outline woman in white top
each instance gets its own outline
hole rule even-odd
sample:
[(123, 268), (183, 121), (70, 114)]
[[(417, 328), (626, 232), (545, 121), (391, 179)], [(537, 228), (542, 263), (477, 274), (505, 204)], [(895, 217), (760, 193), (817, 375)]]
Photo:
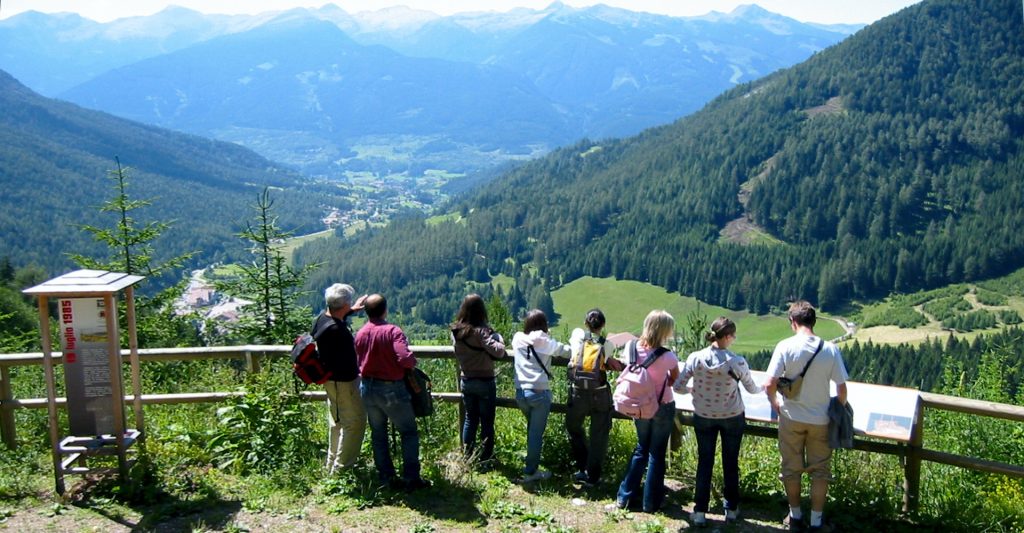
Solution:
[[(740, 381), (750, 394), (763, 392), (763, 387), (755, 383), (746, 360), (727, 349), (736, 339), (736, 324), (724, 316), (715, 320), (706, 336), (709, 346), (689, 355), (674, 386), (676, 392), (693, 394), (694, 426), (698, 448), (694, 512), (691, 519), (695, 526), (702, 527), (706, 524), (705, 514), (709, 506), (712, 471), (714, 466), (716, 445), (719, 433), (722, 440), (722, 460), (724, 483), (724, 504), (726, 521), (737, 520), (740, 496), (739, 489), (738, 457), (745, 425), (744, 407), (739, 388)], [(686, 386), (692, 376), (693, 388)]]
[(546, 315), (539, 308), (528, 312), (524, 320), (523, 331), (515, 334), (512, 340), (514, 355), (516, 398), (517, 404), (527, 421), (527, 454), (521, 482), (526, 483), (550, 478), (550, 472), (539, 468), (543, 434), (545, 430), (552, 401), (550, 386), (551, 374), (550, 370), (552, 357), (567, 357), (570, 353), (570, 348), (550, 337)]

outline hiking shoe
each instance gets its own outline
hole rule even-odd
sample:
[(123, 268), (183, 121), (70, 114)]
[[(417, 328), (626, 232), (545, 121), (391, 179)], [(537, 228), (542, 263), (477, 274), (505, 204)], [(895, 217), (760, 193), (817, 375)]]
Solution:
[(807, 531), (818, 533), (829, 533), (834, 531), (834, 527), (823, 519), (821, 525), (817, 526), (809, 526)]
[(789, 531), (805, 531), (806, 527), (802, 519), (794, 519), (788, 513), (782, 523), (785, 528), (788, 528)]
[(690, 518), (691, 526), (695, 528), (703, 528), (707, 526), (707, 522), (706, 517), (704, 512), (692, 512)]
[(585, 485), (590, 484), (588, 474), (584, 471), (577, 471), (573, 476), (573, 480), (578, 483), (585, 484)]
[(739, 521), (739, 508), (735, 509), (725, 509), (725, 521), (730, 522)]
[(420, 489), (428, 488), (432, 486), (431, 482), (422, 478), (416, 478), (416, 479), (405, 481), (405, 490), (408, 492), (413, 492)]
[(381, 480), (381, 488), (385, 488), (396, 491), (404, 490), (406, 487), (405, 481), (400, 478), (394, 477), (385, 480)]
[(624, 510), (628, 509), (632, 507), (635, 508), (635, 503), (631, 506), (631, 502), (627, 500), (623, 500), (617, 498), (615, 502), (616, 503), (608, 504), (605, 507), (606, 510), (613, 510), (617, 509)]
[(538, 468), (534, 473), (524, 476), (520, 481), (520, 483), (529, 483), (541, 480), (548, 480), (551, 476), (551, 472)]

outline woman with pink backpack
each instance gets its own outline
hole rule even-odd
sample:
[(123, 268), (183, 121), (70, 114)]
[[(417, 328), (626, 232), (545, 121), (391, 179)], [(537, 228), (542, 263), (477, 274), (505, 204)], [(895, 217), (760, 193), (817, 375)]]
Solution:
[[(617, 410), (623, 413), (623, 408), (633, 416), (638, 442), (619, 488), (615, 505), (621, 509), (640, 503), (644, 512), (655, 512), (659, 510), (665, 498), (664, 478), (668, 445), (675, 418), (675, 407), (672, 385), (678, 373), (678, 360), (677, 355), (663, 345), (674, 335), (674, 318), (664, 310), (654, 310), (649, 313), (645, 319), (640, 340), (628, 343), (624, 349), (624, 362), (628, 365), (619, 376), (615, 401)], [(619, 394), (632, 385), (634, 390), (646, 388), (650, 384), (655, 385), (655, 409), (645, 408), (643, 399), (629, 398)], [(647, 479), (641, 492), (641, 483), (645, 473)]]

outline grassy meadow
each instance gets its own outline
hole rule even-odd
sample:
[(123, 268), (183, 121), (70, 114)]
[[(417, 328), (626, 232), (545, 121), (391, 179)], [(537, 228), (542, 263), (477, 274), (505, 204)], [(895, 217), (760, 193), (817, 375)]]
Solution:
[[(700, 302), (694, 298), (671, 293), (662, 288), (646, 283), (605, 278), (582, 277), (551, 293), (555, 309), (560, 316), (558, 324), (552, 329), (559, 335), (563, 328), (573, 329), (582, 323), (586, 312), (593, 307), (600, 307), (606, 316), (608, 333), (628, 331), (639, 335), (645, 316), (653, 309), (664, 309), (674, 316), (678, 324), (684, 322), (689, 314), (695, 312), (706, 316), (710, 322), (719, 316), (727, 316), (737, 323), (737, 340), (732, 349), (739, 353), (751, 353), (763, 350), (771, 350), (778, 341), (791, 335), (788, 320), (782, 315), (755, 315), (745, 311), (734, 311)], [(822, 317), (815, 331), (827, 339), (840, 337), (844, 332), (837, 322)]]

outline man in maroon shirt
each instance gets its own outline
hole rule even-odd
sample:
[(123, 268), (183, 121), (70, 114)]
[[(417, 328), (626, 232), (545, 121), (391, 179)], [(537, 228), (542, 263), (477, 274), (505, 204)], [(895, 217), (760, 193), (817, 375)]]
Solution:
[[(381, 482), (393, 488), (404, 488), (410, 491), (430, 486), (429, 482), (421, 478), (420, 473), (418, 430), (412, 408), (410, 395), (404, 383), (405, 372), (416, 366), (416, 360), (409, 348), (406, 336), (398, 326), (386, 322), (387, 307), (385, 298), (377, 293), (365, 298), (364, 307), (368, 320), (356, 335), (355, 344), (361, 377), (360, 392), (370, 425), (374, 462)], [(400, 436), (402, 452), (402, 477), (398, 480), (387, 442), (387, 426), (389, 421), (396, 427)]]

